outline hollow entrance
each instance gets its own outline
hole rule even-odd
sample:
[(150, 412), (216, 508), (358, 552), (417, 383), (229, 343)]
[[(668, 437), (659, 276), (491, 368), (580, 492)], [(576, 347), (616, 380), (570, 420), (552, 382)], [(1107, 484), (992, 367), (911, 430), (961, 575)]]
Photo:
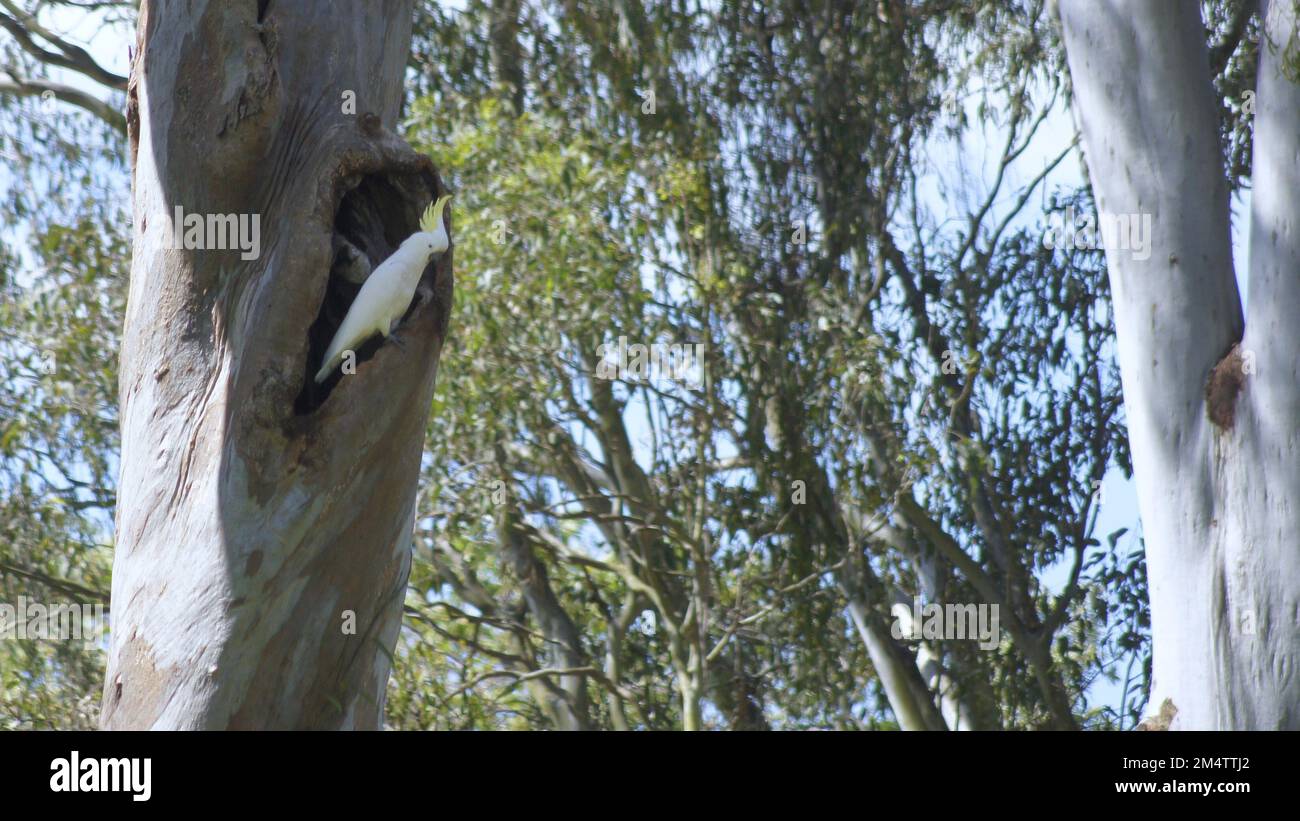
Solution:
[[(310, 414), (322, 405), (343, 375), (338, 368), (321, 384), (313, 380), (329, 344), (342, 322), (367, 276), (392, 254), (403, 240), (419, 229), (420, 213), (428, 204), (437, 186), (432, 175), (418, 172), (381, 172), (360, 176), (341, 199), (334, 217), (328, 284), (318, 315), (308, 330), (309, 344), (305, 363), (303, 388), (295, 401), (294, 412), (300, 416)], [(355, 349), (357, 367), (371, 359), (383, 344), (383, 338), (377, 335)], [(423, 274), (420, 290), (430, 290), (435, 265), (431, 263)], [(403, 322), (411, 313), (409, 306)]]

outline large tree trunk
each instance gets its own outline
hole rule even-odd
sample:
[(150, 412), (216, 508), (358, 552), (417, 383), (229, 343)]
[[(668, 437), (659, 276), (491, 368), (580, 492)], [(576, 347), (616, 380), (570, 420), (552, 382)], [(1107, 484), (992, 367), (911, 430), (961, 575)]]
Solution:
[(1147, 554), (1154, 653), (1152, 703), (1174, 729), (1300, 729), (1300, 372), (1300, 92), (1294, 79), (1295, 13), (1291, 0), (1272, 3), (1265, 13), (1267, 34), (1258, 76), (1250, 237), (1249, 314), (1244, 323), (1232, 267), (1228, 206), (1206, 44), (1197, 4), (1175, 4), (1164, 0), (1062, 0), (1061, 18), (1092, 182), (1102, 213), (1153, 215), (1150, 257), (1108, 248), (1126, 411)]
[[(372, 342), (359, 350), (355, 375), (335, 376), (318, 390), (310, 379), (356, 288), (331, 275), (331, 235), (341, 233), (377, 264), (416, 228), (420, 210), (443, 189), (432, 165), (389, 131), (398, 119), (411, 33), (411, 2), (324, 4), (307, 0), (142, 3), (128, 105), (134, 166), (134, 254), (121, 364), (122, 456), (112, 597), (113, 629), (102, 715), (105, 728), (374, 728), (380, 726), (391, 653), (401, 621), (423, 437), (452, 288), (449, 251), (425, 272), (426, 296), (405, 318), (404, 347)], [(260, 256), (244, 261), (239, 250), (181, 250), (171, 247), (175, 207), (187, 214), (246, 214), (260, 217)]]

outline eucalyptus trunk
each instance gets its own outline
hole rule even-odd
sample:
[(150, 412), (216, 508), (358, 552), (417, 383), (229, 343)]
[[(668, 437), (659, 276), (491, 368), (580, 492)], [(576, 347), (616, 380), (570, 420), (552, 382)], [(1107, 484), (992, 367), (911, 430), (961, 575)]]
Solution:
[[(375, 728), (381, 726), (385, 686), (402, 617), (422, 445), (452, 290), (450, 250), (426, 270), (419, 299), (403, 319), (404, 346), (372, 342), (358, 350), (355, 371), (317, 386), (310, 379), (357, 286), (331, 270), (342, 237), (376, 265), (417, 227), (420, 212), (443, 188), (433, 165), (392, 133), (400, 112), (412, 21), (411, 1), (386, 3), (238, 2), (142, 2), (128, 97), (134, 204), (134, 249), (120, 372), (122, 443), (112, 595), (112, 633), (101, 720), (104, 728)], [(179, 248), (174, 225), (181, 215), (242, 215), (259, 226), (257, 249)]]
[(1150, 249), (1107, 249), (1127, 419), (1147, 556), (1153, 640), (1152, 726), (1180, 729), (1300, 729), (1300, 343), (1300, 89), (1297, 85), (1296, 9), (1292, 0), (1264, 4), (1265, 42), (1261, 45), (1254, 113), (1252, 200), (1249, 227), (1248, 311), (1244, 315), (1233, 271), (1229, 224), (1229, 197), (1220, 149), (1215, 98), (1199, 4), (1148, 0), (1062, 0), (1060, 12), (1089, 171), (1101, 214), (1151, 215)]

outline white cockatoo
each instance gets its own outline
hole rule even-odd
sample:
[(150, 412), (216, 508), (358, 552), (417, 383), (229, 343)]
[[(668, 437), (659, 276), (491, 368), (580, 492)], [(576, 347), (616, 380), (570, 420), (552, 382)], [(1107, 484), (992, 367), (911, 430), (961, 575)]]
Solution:
[(413, 234), (366, 278), (326, 351), (321, 368), (315, 375), (315, 383), (322, 383), (339, 364), (347, 351), (354, 350), (375, 334), (390, 337), (411, 302), (423, 273), (431, 258), (448, 250), (449, 239), (443, 220), (443, 211), (451, 195), (442, 196), (424, 212), (419, 224), (421, 230)]

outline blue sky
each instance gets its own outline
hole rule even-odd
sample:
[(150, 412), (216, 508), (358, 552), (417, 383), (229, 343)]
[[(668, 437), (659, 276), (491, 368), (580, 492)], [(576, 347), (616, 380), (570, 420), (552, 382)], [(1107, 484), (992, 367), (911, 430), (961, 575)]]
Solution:
[[(939, 134), (927, 143), (925, 153), (934, 174), (923, 179), (922, 200), (937, 214), (949, 213), (954, 217), (964, 216), (965, 210), (954, 214), (953, 192), (981, 194), (989, 188), (996, 173), (1005, 132), (991, 127), (969, 129), (958, 142)], [(128, 47), (134, 43), (134, 32), (123, 26), (100, 26), (95, 15), (58, 9), (41, 19), (49, 27), (86, 46), (91, 55), (108, 70), (124, 75), (129, 71)], [(1036, 176), (1075, 136), (1073, 116), (1058, 102), (1031, 145), (1010, 167), (1005, 187), (1006, 197), (999, 207), (1007, 207), (1021, 186)], [(1102, 486), (1103, 500), (1094, 534), (1104, 541), (1105, 535), (1124, 527), (1131, 528), (1125, 539), (1136, 539), (1140, 531), (1134, 484), (1114, 468), (1107, 473)], [(1021, 219), (1030, 223), (1041, 221), (1046, 197), (1053, 189), (1072, 189), (1084, 184), (1077, 151), (1050, 173)], [(1247, 262), (1244, 229), (1250, 206), (1248, 189), (1233, 200), (1233, 250), (1243, 305), (1247, 295), (1243, 274)], [(103, 96), (104, 88), (74, 73), (52, 67), (51, 78)], [(1091, 690), (1095, 701), (1118, 707), (1119, 687), (1102, 681)], [(1064, 563), (1046, 572), (1042, 581), (1057, 592), (1063, 587), (1069, 569)], [(979, 88), (963, 89), (960, 103), (969, 109), (968, 122), (978, 122), (973, 112), (979, 96)], [(640, 413), (631, 413), (633, 436), (644, 444), (649, 437)], [(22, 248), (22, 235), (7, 237)]]

